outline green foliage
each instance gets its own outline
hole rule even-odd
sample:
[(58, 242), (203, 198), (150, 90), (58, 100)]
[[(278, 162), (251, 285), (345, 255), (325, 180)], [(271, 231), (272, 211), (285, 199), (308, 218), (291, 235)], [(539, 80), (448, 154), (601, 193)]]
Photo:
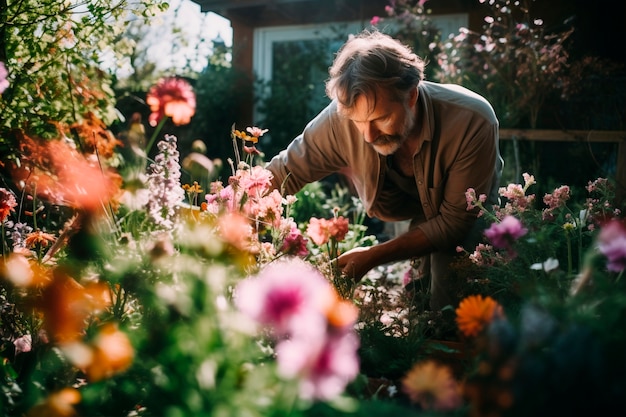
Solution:
[(212, 158), (218, 158), (225, 162), (233, 153), (232, 143), (228, 140), (232, 124), (237, 121), (235, 115), (239, 114), (243, 102), (250, 96), (251, 84), (246, 75), (236, 68), (229, 65), (217, 56), (213, 56), (211, 61), (205, 69), (199, 74), (195, 83), (197, 106), (196, 114), (189, 127), (189, 136), (194, 139), (201, 139), (207, 146), (207, 155)]
[(92, 112), (108, 124), (116, 118), (110, 75), (102, 69), (106, 53), (115, 54), (115, 40), (132, 14), (150, 19), (158, 9), (167, 8), (167, 3), (156, 1), (143, 1), (132, 4), (126, 1), (100, 0), (86, 2), (26, 1), (10, 1), (0, 16), (0, 46), (0, 60), (5, 62), (9, 75), (9, 87), (0, 98), (0, 112), (3, 116), (0, 128), (0, 142), (5, 154), (14, 152), (14, 132), (21, 129), (30, 135), (47, 138), (56, 137), (58, 133), (56, 123), (71, 124), (82, 118), (85, 113)]

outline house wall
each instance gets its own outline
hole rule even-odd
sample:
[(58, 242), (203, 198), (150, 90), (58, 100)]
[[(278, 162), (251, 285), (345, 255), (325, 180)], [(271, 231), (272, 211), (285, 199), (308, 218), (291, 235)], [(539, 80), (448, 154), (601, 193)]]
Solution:
[[(233, 65), (253, 80), (254, 72), (254, 30), (258, 28), (281, 26), (316, 24), (346, 21), (363, 21), (365, 26), (373, 16), (385, 16), (384, 7), (389, 4), (388, 0), (195, 0), (204, 12), (212, 11), (230, 20), (233, 30)], [(576, 29), (573, 38), (575, 45), (573, 58), (588, 55), (604, 57), (626, 65), (626, 33), (623, 29), (623, 25), (626, 20), (626, 1), (617, 2), (602, 0), (592, 4), (584, 0), (537, 0), (531, 2), (532, 14), (543, 19), (547, 28), (558, 28), (568, 16), (572, 16), (572, 21)], [(432, 10), (433, 15), (459, 13), (467, 13), (469, 29), (480, 30), (488, 9), (477, 0), (427, 0), (426, 7)], [(243, 123), (252, 123), (252, 91), (250, 97), (241, 103)]]

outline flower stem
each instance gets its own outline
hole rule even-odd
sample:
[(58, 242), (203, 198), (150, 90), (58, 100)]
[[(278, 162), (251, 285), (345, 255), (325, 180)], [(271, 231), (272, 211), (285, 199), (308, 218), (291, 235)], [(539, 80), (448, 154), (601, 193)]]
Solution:
[(168, 118), (168, 116), (164, 116), (159, 122), (154, 131), (149, 141), (146, 146), (145, 153), (147, 158), (150, 150)]

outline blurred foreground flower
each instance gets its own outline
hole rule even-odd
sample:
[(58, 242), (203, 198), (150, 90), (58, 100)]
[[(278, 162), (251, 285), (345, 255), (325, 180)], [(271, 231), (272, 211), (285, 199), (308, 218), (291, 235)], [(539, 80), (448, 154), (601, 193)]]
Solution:
[(429, 410), (448, 411), (458, 408), (462, 403), (461, 390), (459, 384), (454, 378), (450, 369), (444, 365), (440, 365), (430, 359), (429, 361), (415, 364), (402, 380), (402, 388), (412, 402), (420, 404), (424, 409)]
[(79, 415), (73, 406), (80, 402), (81, 398), (79, 391), (73, 388), (64, 388), (59, 391), (50, 394), (43, 403), (37, 405), (30, 409), (26, 415), (26, 417), (71, 417)]
[(15, 182), (24, 188), (26, 192), (31, 193), (53, 204), (72, 207), (90, 212), (102, 211), (106, 205), (112, 203), (116, 206), (116, 199), (120, 193), (121, 177), (118, 173), (104, 167), (103, 162), (94, 155), (90, 157), (82, 154), (68, 142), (61, 139), (48, 141), (38, 140), (23, 136), (20, 143), (22, 156), (20, 165), (13, 164), (11, 171)]
[(2, 94), (9, 86), (9, 81), (7, 80), (8, 72), (4, 63), (5, 62), (0, 62), (0, 94)]
[(278, 339), (276, 350), (279, 373), (288, 378), (300, 378), (300, 394), (303, 398), (328, 400), (342, 393), (359, 372), (359, 362), (357, 352), (360, 343), (353, 327), (358, 315), (355, 306), (339, 299), (332, 286), (321, 273), (299, 258), (293, 257), (283, 260), (278, 260), (266, 266), (254, 277), (250, 277), (239, 284), (235, 294), (235, 301), (240, 310), (260, 324), (269, 327)]
[(15, 207), (17, 206), (17, 202), (13, 193), (8, 190), (4, 188), (0, 188), (0, 223), (4, 223), (4, 222), (10, 214), (10, 213), (15, 211)]

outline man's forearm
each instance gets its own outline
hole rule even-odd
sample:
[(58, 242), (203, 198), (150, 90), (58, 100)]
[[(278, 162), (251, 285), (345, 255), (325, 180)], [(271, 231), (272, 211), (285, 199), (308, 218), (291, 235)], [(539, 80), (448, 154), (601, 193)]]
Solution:
[(375, 266), (385, 264), (391, 262), (404, 260), (416, 257), (420, 257), (428, 254), (436, 250), (435, 246), (429, 240), (422, 230), (418, 228), (415, 228), (406, 232), (395, 238), (372, 247), (369, 253)]

